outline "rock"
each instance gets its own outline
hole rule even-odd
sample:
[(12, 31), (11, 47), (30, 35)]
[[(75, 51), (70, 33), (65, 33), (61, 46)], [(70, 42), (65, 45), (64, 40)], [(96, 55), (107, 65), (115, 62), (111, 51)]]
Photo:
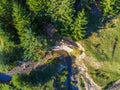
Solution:
[(48, 55), (44, 55), (46, 56), (42, 59), (44, 60), (48, 60), (52, 58), (53, 58), (55, 57), (51, 54), (46, 54)]
[(53, 26), (55, 25), (49, 24), (44, 24), (43, 26), (43, 30), (48, 36), (53, 37), (54, 35), (57, 31), (57, 29)]
[(16, 64), (16, 66), (18, 66), (22, 65), (23, 61), (17, 61)]
[(87, 72), (85, 74), (81, 76), (83, 81), (84, 81), (85, 87), (86, 90), (101, 90), (101, 87), (96, 84), (92, 79)]
[(117, 80), (117, 81), (113, 83), (111, 87), (106, 90), (120, 90), (120, 80)]
[(55, 51), (60, 51), (60, 50), (68, 52), (68, 53), (73, 52), (73, 49), (65, 45), (60, 45), (58, 46), (54, 46), (52, 50)]
[(77, 83), (78, 82), (75, 76), (76, 75), (72, 75), (71, 77), (71, 81)]
[(101, 87), (96, 84), (89, 75), (87, 71), (88, 71), (87, 67), (85, 65), (82, 60), (83, 60), (84, 57), (85, 59), (86, 54), (85, 56), (84, 49), (82, 53), (80, 56), (76, 56), (75, 63), (76, 66), (78, 70), (78, 74), (81, 76), (84, 83), (85, 87), (86, 90), (101, 90)]
[(78, 55), (79, 60), (84, 59), (86, 55), (83, 51), (82, 53), (79, 57)]
[(24, 74), (29, 74), (32, 70), (36, 69), (36, 66), (37, 68), (40, 64), (41, 66), (40, 62), (37, 62), (28, 61), (24, 62), (19, 66), (14, 67), (12, 70), (7, 73), (7, 74), (12, 76), (12, 75), (17, 73)]
[(76, 43), (77, 45), (79, 50), (84, 52), (85, 50), (82, 46), (82, 45), (77, 42)]

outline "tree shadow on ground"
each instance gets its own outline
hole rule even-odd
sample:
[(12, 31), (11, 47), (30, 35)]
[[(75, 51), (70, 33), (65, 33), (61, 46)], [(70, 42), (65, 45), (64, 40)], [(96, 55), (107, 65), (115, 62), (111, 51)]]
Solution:
[(2, 51), (0, 54), (0, 64), (1, 70), (0, 71), (3, 72), (4, 71), (5, 72), (10, 70), (16, 65), (16, 61), (18, 61), (22, 59), (22, 52), (23, 52), (21, 48), (15, 47), (13, 48), (12, 46), (11, 49), (8, 51)]
[[(11, 65), (15, 64), (16, 59), (17, 60), (21, 60), (20, 56), (21, 58), (22, 56), (22, 51), (23, 53), (22, 48), (15, 47), (11, 47), (11, 50), (7, 51), (2, 51), (0, 55), (0, 56), (2, 60), (1, 62), (6, 65)], [(17, 52), (17, 53), (16, 54), (16, 52)]]
[(109, 90), (113, 85), (116, 81), (116, 80), (112, 81), (111, 82), (106, 85), (108, 86), (105, 86), (104, 90)]
[(25, 74), (18, 74), (17, 78), (13, 76), (14, 81), (13, 79), (12, 81), (13, 87), (15, 82), (16, 83), (17, 82), (21, 84), (21, 86), (33, 87), (37, 87), (39, 86), (40, 88), (44, 88), (44, 90), (46, 90), (46, 88), (51, 88), (51, 87), (58, 90), (67, 90), (66, 83), (67, 78), (68, 74), (68, 71), (65, 69), (59, 72), (60, 67), (60, 63), (65, 64), (64, 61), (65, 60), (57, 60), (60, 58), (56, 58), (52, 60), (48, 60), (46, 64), (38, 66), (37, 68), (31, 71), (29, 75)]
[[(90, 35), (94, 32), (97, 32), (102, 29), (107, 25), (105, 24), (111, 21), (111, 20), (117, 16), (118, 15), (110, 15), (104, 16), (102, 11), (99, 11), (96, 6), (97, 5), (91, 4), (90, 6), (91, 10), (88, 10), (87, 15), (87, 17), (88, 23), (86, 27), (87, 27), (86, 34), (84, 38), (86, 38), (90, 36), (92, 36)], [(112, 25), (113, 27), (115, 26), (113, 25)]]
[(21, 81), (30, 86), (34, 86), (32, 85), (36, 86), (39, 85), (43, 85), (49, 81), (53, 79), (52, 78), (56, 75), (58, 69), (58, 65), (57, 60), (51, 60), (47, 62), (48, 63), (37, 67), (36, 69), (31, 71), (29, 75), (20, 75), (20, 81)]

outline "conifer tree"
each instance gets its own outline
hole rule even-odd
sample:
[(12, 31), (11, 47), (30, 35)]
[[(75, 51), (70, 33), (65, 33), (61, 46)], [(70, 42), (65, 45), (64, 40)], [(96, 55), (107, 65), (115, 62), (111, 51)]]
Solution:
[(9, 35), (10, 34), (5, 33), (1, 27), (0, 28), (0, 52), (6, 51), (4, 52), (9, 52), (12, 46), (14, 46), (14, 44), (11, 40), (10, 42)]
[(114, 4), (113, 9), (116, 14), (120, 14), (120, 0), (115, 0)]
[(110, 15), (115, 15), (119, 13), (120, 13), (120, 1), (118, 0), (103, 0), (100, 2), (100, 6), (103, 12), (103, 13), (105, 16)]
[(12, 0), (0, 0), (0, 20), (7, 21), (5, 22), (10, 22), (12, 18), (11, 16), (12, 8)]
[(104, 15), (113, 14), (115, 13), (113, 13), (113, 9), (112, 5), (114, 5), (115, 1), (116, 0), (104, 0), (102, 1), (101, 1), (100, 5), (103, 10)]
[(27, 4), (29, 5), (30, 10), (31, 10), (42, 19), (41, 23), (44, 22), (50, 23), (54, 24), (57, 29), (62, 33), (60, 34), (67, 35), (68, 30), (70, 25), (72, 21), (72, 18), (74, 14), (74, 10), (73, 7), (74, 1), (72, 0), (27, 0)]
[(21, 5), (14, 3), (13, 11), (13, 15), (15, 27), (17, 29), (20, 40), (20, 44), (22, 48), (23, 46), (24, 54), (24, 58), (27, 60), (40, 60), (41, 58), (42, 53), (41, 55), (41, 53), (43, 49), (42, 50), (42, 45), (45, 43), (42, 43), (41, 45), (42, 40), (44, 42), (44, 40), (40, 39), (43, 37), (41, 36), (34, 36), (36, 35), (32, 32), (31, 25), (30, 16), (29, 14)]
[(76, 17), (74, 22), (73, 23), (72, 25), (71, 23), (71, 29), (70, 27), (71, 33), (71, 37), (75, 40), (77, 41), (83, 38), (85, 34), (85, 27), (87, 23), (87, 19), (86, 19), (84, 10), (80, 11), (82, 12), (79, 11), (77, 17)]
[(8, 66), (12, 66), (9, 64), (13, 63), (14, 60), (16, 55), (14, 52), (14, 50), (15, 46), (13, 41), (11, 41), (10, 36), (10, 34), (6, 32), (4, 32), (4, 30), (1, 25), (2, 25), (0, 22), (0, 72), (2, 71), (6, 71), (11, 68)]

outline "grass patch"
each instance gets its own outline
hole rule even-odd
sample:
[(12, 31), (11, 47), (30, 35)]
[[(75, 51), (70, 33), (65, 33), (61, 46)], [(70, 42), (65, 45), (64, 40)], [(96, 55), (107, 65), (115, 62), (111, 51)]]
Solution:
[[(88, 38), (84, 40), (83, 39), (84, 46), (88, 55), (94, 57), (96, 60), (101, 61), (107, 61), (111, 60), (120, 61), (119, 59), (120, 59), (118, 56), (119, 56), (120, 50), (120, 15), (117, 19), (113, 20), (115, 22), (108, 23), (104, 29), (100, 30), (96, 33), (92, 33), (92, 34), (93, 35)], [(111, 24), (114, 24), (114, 26), (113, 28)]]
[(88, 62), (87, 65), (89, 73), (95, 82), (99, 85), (104, 88), (107, 84), (113, 81), (115, 81), (119, 79), (120, 79), (120, 64), (116, 62), (104, 62), (102, 67), (98, 69), (96, 69), (96, 68), (91, 66), (91, 64), (90, 66)]
[(91, 33), (93, 34), (88, 38), (82, 41), (84, 45), (86, 52), (87, 55), (91, 57), (96, 61), (100, 63), (104, 63), (103, 64), (101, 68), (96, 68), (93, 64), (93, 66), (88, 63), (86, 63), (86, 65), (88, 68), (89, 73), (96, 83), (103, 87), (103, 88), (109, 83), (116, 80), (120, 79), (120, 56), (119, 58), (120, 50), (120, 15), (114, 19), (110, 22), (107, 23), (105, 27), (105, 28), (100, 30), (95, 33)]
[(70, 53), (71, 56), (76, 56), (81, 54), (83, 52), (76, 48), (73, 48), (73, 52)]

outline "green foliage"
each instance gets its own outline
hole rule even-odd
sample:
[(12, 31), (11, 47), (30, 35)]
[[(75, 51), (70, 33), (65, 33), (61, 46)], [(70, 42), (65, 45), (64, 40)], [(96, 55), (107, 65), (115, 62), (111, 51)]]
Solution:
[(29, 15), (25, 9), (26, 8), (24, 8), (20, 5), (18, 5), (18, 4), (14, 2), (13, 7), (13, 14), (12, 14), (15, 27), (17, 29), (18, 33), (19, 36), (20, 34), (20, 37), (21, 43), (23, 39), (24, 41), (24, 37), (25, 38), (23, 34), (25, 34), (26, 33), (28, 28), (30, 27), (30, 23), (31, 24)]
[[(48, 18), (47, 19), (47, 20), (45, 19), (45, 22), (53, 23), (56, 28), (57, 28), (60, 35), (65, 36), (71, 37), (71, 34), (74, 40), (79, 40), (84, 36), (85, 32), (84, 24), (85, 26), (86, 24), (86, 18), (84, 12), (84, 11), (79, 12), (76, 19), (75, 17), (74, 19), (75, 15), (75, 10), (73, 8), (75, 1), (69, 0), (61, 0), (63, 1), (59, 0), (60, 1), (56, 0), (54, 0), (48, 1), (50, 0), (44, 1), (44, 0), (42, 1), (28, 0), (27, 3), (29, 6), (30, 10), (31, 10), (41, 18)], [(43, 19), (42, 23), (44, 21)]]
[(42, 36), (35, 36), (34, 32), (33, 34), (30, 24), (31, 26), (30, 16), (24, 8), (19, 5), (15, 3), (14, 2), (13, 14), (15, 26), (18, 32), (19, 37), (20, 39), (21, 47), (23, 47), (24, 53), (24, 58), (27, 60), (41, 60), (42, 53), (43, 47), (42, 47), (43, 45), (45, 49), (45, 42), (46, 42), (44, 37)]
[(20, 89), (24, 90), (23, 89), (23, 88), (27, 88), (27, 84), (26, 86), (25, 82), (22, 81), (26, 79), (26, 76), (24, 75), (17, 74), (13, 76), (12, 79), (11, 83), (13, 84), (15, 88)]
[(5, 31), (1, 28), (1, 24), (0, 27), (0, 71), (6, 71), (10, 69), (10, 66), (9, 68), (7, 63), (11, 63), (9, 62), (13, 63), (11, 61), (13, 57), (14, 56), (16, 55), (13, 55), (14, 46), (14, 42), (11, 41), (9, 37), (10, 37), (8, 33), (4, 32)]
[[(100, 65), (100, 68), (96, 69), (96, 68), (93, 64), (90, 66), (89, 67), (90, 62), (86, 63), (86, 67), (87, 66), (89, 70), (88, 70), (91, 76), (95, 82), (104, 88), (107, 84), (113, 81), (115, 81), (119, 79), (120, 73), (119, 66), (120, 68), (120, 61), (118, 55), (119, 57), (120, 49), (120, 40), (119, 42), (120, 38), (119, 36), (120, 32), (120, 16), (119, 16), (115, 18), (111, 21), (112, 22), (107, 23), (104, 29), (99, 30), (97, 33), (93, 33), (90, 37), (85, 40), (84, 41), (84, 46), (86, 49), (86, 53), (98, 62), (97, 64)], [(114, 43), (116, 42), (117, 44)]]
[(12, 0), (0, 0), (0, 20), (2, 20), (6, 21), (7, 19), (8, 23), (10, 19), (11, 21), (11, 17), (12, 7)]
[(110, 15), (114, 15), (119, 13), (120, 11), (120, 1), (118, 0), (102, 0), (100, 3), (100, 8), (102, 9), (105, 16)]
[[(46, 24), (50, 24), (54, 25), (57, 30), (58, 30), (57, 35), (55, 35), (56, 38), (58, 34), (58, 38), (63, 37), (71, 37), (73, 40), (78, 41), (83, 38), (86, 32), (86, 28), (91, 29), (98, 27), (98, 22), (103, 23), (101, 22), (102, 18), (98, 19), (99, 15), (95, 15), (97, 17), (93, 19), (94, 15), (93, 14), (92, 18), (90, 13), (92, 8), (91, 8), (93, 4), (97, 4), (96, 7), (103, 11), (104, 16), (115, 16), (119, 14), (120, 12), (120, 1), (118, 0), (101, 0), (101, 2), (100, 3), (94, 0), (84, 0), (81, 2), (78, 10), (75, 10), (75, 0), (20, 0), (22, 1), (18, 0), (17, 1), (13, 0), (0, 0), (0, 72), (7, 71), (13, 67), (16, 61), (20, 60), (24, 57), (24, 60), (38, 60), (42, 61), (42, 59), (45, 53), (46, 48), (49, 48), (47, 44), (51, 44), (49, 43), (49, 39), (47, 43), (44, 33), (45, 32), (44, 27)], [(108, 83), (119, 78), (115, 78), (120, 75), (119, 68), (119, 64), (116, 64), (120, 62), (119, 58), (120, 48), (119, 50), (120, 44), (120, 20), (115, 20), (114, 23), (107, 23), (105, 29), (102, 30), (97, 33), (93, 33), (93, 35), (84, 41), (87, 53), (88, 54), (93, 57), (99, 61), (106, 61), (109, 63), (105, 64), (104, 65), (101, 69), (97, 70), (94, 68), (88, 68), (92, 70), (89, 72), (95, 80), (98, 83), (103, 86), (107, 83)], [(9, 90), (13, 86), (15, 90), (17, 89), (26, 90), (53, 90), (53, 86), (52, 86), (54, 82), (50, 79), (56, 74), (58, 64), (50, 62), (49, 61), (46, 65), (42, 65), (40, 68), (41, 72), (31, 72), (29, 76), (27, 75), (20, 75), (18, 74), (14, 76), (11, 83), (11, 87), (5, 84), (6, 85), (0, 85), (0, 89), (5, 90)], [(56, 83), (58, 88), (66, 90), (65, 83), (68, 72), (64, 71), (58, 75), (57, 76)], [(86, 27), (87, 23), (88, 19), (90, 27)], [(74, 53), (76, 54), (80, 54), (81, 53), (76, 50)], [(115, 74), (110, 76), (111, 72)], [(116, 62), (111, 62), (114, 60)], [(89, 19), (86, 18), (89, 17)], [(101, 21), (96, 21), (99, 20)], [(82, 86), (82, 81), (81, 84)], [(104, 83), (99, 83), (102, 82)]]
[(72, 21), (72, 18), (74, 14), (73, 4), (75, 2), (71, 0), (61, 0), (63, 1), (59, 0), (60, 1), (56, 0), (52, 0), (48, 1), (50, 0), (43, 1), (45, 0), (40, 1), (42, 0), (35, 1), (37, 0), (28, 0), (27, 3), (29, 5), (30, 9), (31, 10), (36, 14), (42, 19), (42, 23), (44, 20), (44, 22), (53, 23), (58, 30), (59, 30), (60, 34), (64, 36), (68, 35), (70, 25)]
[(66, 90), (67, 88), (65, 85), (65, 81), (67, 80), (67, 76), (68, 72), (66, 70), (62, 72), (56, 77), (56, 85), (58, 89)]
[(116, 13), (120, 13), (120, 1), (119, 0), (115, 0), (115, 4), (114, 5), (113, 10), (116, 10)]
[[(7, 52), (8, 51), (12, 48), (9, 47), (11, 47), (15, 44), (13, 42), (9, 40), (9, 35), (2, 30), (2, 28), (0, 28), (0, 52), (5, 51)], [(1, 26), (1, 25), (0, 24), (0, 26)]]
[(112, 83), (110, 82), (115, 81), (119, 79), (120, 77), (120, 73), (119, 68), (120, 64), (117, 62), (111, 61), (113, 62), (103, 62), (103, 66), (101, 68), (97, 69), (95, 68), (97, 67), (90, 66), (89, 63), (86, 63), (89, 71), (89, 73), (95, 82), (103, 88), (107, 86), (107, 84)]
[(115, 2), (115, 0), (103, 0), (101, 3), (101, 8), (103, 9), (104, 15), (113, 14), (114, 14), (113, 9), (112, 5), (113, 6)]
[(83, 82), (82, 78), (80, 78), (79, 82), (81, 83), (79, 83), (81, 88), (83, 89), (81, 90), (85, 90), (84, 80)]
[(55, 81), (51, 78), (56, 75), (58, 67), (58, 62), (55, 60), (50, 60), (50, 61), (45, 64), (46, 65), (42, 65), (36, 69), (40, 71), (33, 71), (28, 75), (23, 74), (19, 74), (13, 75), (11, 83), (12, 85), (15, 89), (26, 90), (34, 90), (32, 89), (37, 90), (52, 90), (54, 89), (53, 85), (53, 81)]
[(12, 78), (11, 84), (12, 83), (16, 88), (21, 89), (19, 88), (23, 87), (21, 80), (22, 81), (21, 79), (20, 81), (20, 76), (16, 74), (16, 76), (15, 74)]
[(70, 28), (71, 32), (71, 37), (75, 40), (77, 41), (83, 38), (85, 33), (85, 25), (87, 24), (87, 20), (86, 19), (84, 10), (80, 11), (82, 12), (78, 12), (77, 18), (76, 16), (74, 23), (71, 25), (71, 30)]
[(0, 86), (0, 90), (12, 90), (12, 89), (9, 85), (5, 84), (1, 84)]
[(29, 60), (40, 60), (41, 61), (43, 54), (44, 56), (44, 51), (46, 47), (46, 41), (44, 37), (45, 36), (39, 36), (35, 37), (31, 32), (30, 29), (26, 34), (25, 32), (25, 37), (24, 42), (23, 40), (21, 44), (23, 47), (24, 50), (25, 48), (24, 55), (25, 59), (27, 60), (31, 59)]
[[(99, 61), (112, 61), (114, 60), (119, 62), (119, 58), (118, 56), (120, 52), (119, 53), (120, 49), (119, 51), (120, 41), (119, 42), (120, 36), (119, 37), (120, 31), (120, 29), (119, 31), (120, 25), (120, 17), (119, 15), (116, 19), (112, 19), (114, 20), (106, 24), (106, 28), (104, 29), (99, 30), (98, 33), (93, 33), (91, 37), (90, 37), (84, 41), (87, 53), (91, 56), (92, 56)], [(115, 47), (115, 42), (117, 42), (116, 46)], [(118, 41), (115, 40), (118, 39)]]
[[(32, 89), (37, 90), (51, 90), (49, 89), (53, 90), (54, 89), (52, 85), (53, 85), (53, 80), (51, 80), (47, 82), (43, 85), (39, 84), (37, 85), (33, 84), (35, 85), (29, 84), (30, 82), (34, 83), (34, 81), (30, 80), (32, 79), (28, 77), (30, 76), (17, 74), (13, 76), (11, 83), (13, 86), (15, 90), (34, 90)], [(25, 82), (26, 79), (27, 81), (27, 78), (29, 82)], [(35, 76), (34, 75), (34, 77), (35, 77)], [(9, 89), (8, 88), (8, 90), (9, 90)]]

